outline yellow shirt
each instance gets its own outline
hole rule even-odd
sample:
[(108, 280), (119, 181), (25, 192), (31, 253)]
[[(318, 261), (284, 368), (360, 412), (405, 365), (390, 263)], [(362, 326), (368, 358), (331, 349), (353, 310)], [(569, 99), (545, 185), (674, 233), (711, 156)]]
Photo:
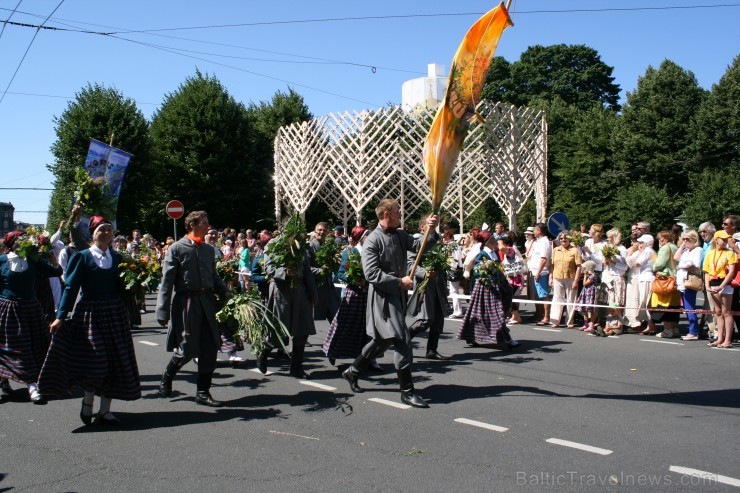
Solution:
[(577, 247), (571, 247), (567, 250), (562, 246), (558, 246), (553, 251), (552, 262), (553, 260), (553, 277), (556, 279), (575, 279), (577, 267), (582, 264), (582, 257)]
[(730, 250), (722, 250), (710, 249), (707, 253), (704, 260), (703, 271), (710, 275), (710, 277), (721, 279), (725, 278), (727, 273), (726, 268), (730, 265), (737, 263), (737, 257), (734, 251)]

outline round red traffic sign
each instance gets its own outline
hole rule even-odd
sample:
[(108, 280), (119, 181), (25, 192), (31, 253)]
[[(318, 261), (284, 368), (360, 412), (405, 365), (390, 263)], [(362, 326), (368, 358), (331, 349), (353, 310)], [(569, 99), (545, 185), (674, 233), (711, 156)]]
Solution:
[(184, 214), (184, 207), (183, 203), (177, 200), (172, 200), (167, 203), (166, 208), (166, 212), (169, 217), (173, 219), (177, 219), (181, 218)]

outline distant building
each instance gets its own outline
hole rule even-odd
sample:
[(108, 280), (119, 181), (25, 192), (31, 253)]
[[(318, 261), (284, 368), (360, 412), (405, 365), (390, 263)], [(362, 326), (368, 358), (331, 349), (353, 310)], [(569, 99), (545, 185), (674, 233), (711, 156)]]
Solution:
[(4, 236), (6, 233), (15, 229), (14, 214), (15, 207), (10, 203), (0, 202), (0, 237)]
[(441, 101), (443, 101), (448, 81), (444, 66), (440, 64), (428, 64), (428, 72), (427, 76), (407, 81), (402, 84), (402, 108), (406, 111), (410, 112), (422, 106), (428, 109), (436, 109)]

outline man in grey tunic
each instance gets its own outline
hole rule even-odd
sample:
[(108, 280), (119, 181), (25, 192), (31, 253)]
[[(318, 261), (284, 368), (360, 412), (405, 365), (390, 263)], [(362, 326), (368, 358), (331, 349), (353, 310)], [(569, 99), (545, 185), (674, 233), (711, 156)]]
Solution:
[[(411, 337), (405, 321), (407, 305), (407, 291), (413, 287), (413, 279), (407, 275), (407, 251), (418, 252), (421, 242), (399, 228), (400, 224), (400, 207), (395, 199), (383, 199), (375, 209), (379, 222), (378, 227), (366, 238), (362, 252), (362, 264), (365, 277), (369, 284), (367, 308), (367, 333), (372, 339), (363, 349), (360, 355), (341, 375), (349, 382), (353, 392), (363, 392), (357, 383), (360, 372), (367, 368), (369, 361), (393, 345), (395, 350), (394, 361), (400, 385), (402, 402), (414, 407), (428, 407), (427, 403), (414, 392), (410, 365), (413, 359), (410, 343)], [(438, 223), (437, 215), (428, 217), (427, 227), (434, 229)], [(429, 247), (438, 240), (438, 235), (434, 233), (430, 236)]]
[(221, 407), (223, 403), (214, 399), (210, 393), (210, 389), (220, 343), (220, 334), (215, 316), (217, 309), (214, 290), (225, 299), (228, 288), (216, 273), (214, 248), (204, 241), (209, 222), (205, 211), (193, 211), (186, 217), (185, 222), (188, 234), (169, 247), (163, 266), (163, 275), (157, 300), (156, 315), (160, 325), (169, 327), (166, 342), (166, 350), (175, 353), (163, 373), (160, 385), (160, 394), (165, 397), (171, 394), (173, 377), (180, 368), (191, 359), (198, 358), (198, 373), (196, 403), (212, 407)]

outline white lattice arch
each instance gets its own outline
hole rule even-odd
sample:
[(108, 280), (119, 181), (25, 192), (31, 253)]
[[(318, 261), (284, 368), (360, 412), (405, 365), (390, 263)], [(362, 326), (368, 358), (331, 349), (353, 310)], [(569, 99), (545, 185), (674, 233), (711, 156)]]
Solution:
[[(386, 196), (398, 198), (402, 208), (402, 221), (429, 204), (431, 194), (422, 159), (423, 143), (435, 111), (424, 109), (409, 113), (397, 106), (370, 111), (335, 113), (306, 122), (280, 127), (275, 140), (275, 200), (277, 221), (281, 221), (284, 206), (303, 215), (314, 198), (319, 198), (333, 214), (342, 218), (346, 228), (353, 214), (353, 224), (360, 224), (363, 207)], [(529, 197), (535, 194), (538, 221), (545, 221), (547, 188), (547, 124), (543, 112), (502, 103), (492, 103), (484, 100), (477, 107), (485, 122), (472, 124), (442, 206), (463, 224), (470, 214), (491, 196), (507, 215), (511, 229), (516, 229), (516, 217)]]

